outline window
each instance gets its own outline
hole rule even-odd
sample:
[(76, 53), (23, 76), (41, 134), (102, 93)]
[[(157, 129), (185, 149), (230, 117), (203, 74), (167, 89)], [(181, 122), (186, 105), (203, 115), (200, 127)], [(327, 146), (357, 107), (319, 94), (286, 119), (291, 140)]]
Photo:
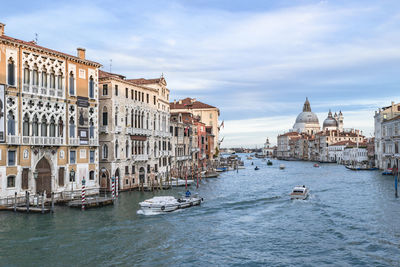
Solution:
[(46, 69), (44, 69), (41, 74), (41, 84), (42, 88), (47, 88), (47, 76)]
[(11, 188), (15, 187), (15, 176), (8, 176), (7, 179), (7, 188)]
[(141, 101), (141, 92), (138, 92), (138, 101)]
[(70, 121), (69, 122), (70, 133), (69, 137), (71, 138), (75, 138), (75, 126), (73, 118), (71, 117)]
[(148, 104), (149, 102), (149, 94), (146, 95), (147, 101)]
[(89, 81), (89, 98), (94, 98), (94, 81), (93, 76), (90, 76)]
[(107, 96), (108, 94), (108, 86), (109, 85), (105, 84), (103, 86), (103, 96)]
[(8, 156), (7, 158), (8, 162), (8, 166), (15, 166), (16, 164), (16, 151), (14, 150), (9, 150), (8, 152)]
[(69, 83), (69, 94), (71, 95), (75, 95), (74, 79), (74, 76), (73, 72), (70, 72)]
[(41, 122), (41, 136), (47, 136), (47, 120), (45, 116), (43, 116)]
[(115, 96), (118, 96), (118, 85), (115, 85)]
[(153, 96), (153, 104), (156, 105), (156, 96)]
[(36, 113), (33, 119), (32, 126), (32, 132), (33, 136), (37, 136), (39, 135), (38, 131), (39, 131), (38, 123), (38, 119)]
[(135, 89), (135, 100), (137, 100), (137, 91)]
[(128, 175), (129, 173), (129, 167), (127, 166), (125, 166), (125, 174)]
[(70, 164), (75, 164), (76, 162), (76, 151), (70, 151)]
[(144, 92), (142, 92), (142, 102), (144, 102)]
[(95, 176), (95, 172), (94, 171), (90, 171), (89, 174), (89, 180), (94, 180)]
[(26, 62), (26, 66), (24, 68), (24, 85), (29, 85), (30, 83), (30, 71), (28, 66)]
[(117, 139), (115, 146), (115, 158), (118, 159), (119, 157), (119, 150), (118, 152), (119, 148), (118, 140)]
[(132, 166), (132, 174), (135, 174), (135, 166)]
[(126, 98), (130, 97), (127, 95), (129, 95), (129, 91), (127, 87), (125, 90), (126, 96)]
[(55, 137), (55, 131), (56, 127), (55, 124), (55, 120), (53, 116), (50, 121), (50, 128), (49, 126), (50, 130), (50, 137)]
[(131, 98), (133, 101), (134, 97), (134, 90), (131, 90)]
[(15, 118), (14, 114), (10, 111), (8, 114), (7, 119), (8, 120), (7, 122), (8, 132), (7, 130), (8, 135), (15, 135)]
[(95, 161), (95, 152), (96, 151), (92, 150), (90, 152), (90, 163), (94, 163)]
[(108, 114), (106, 106), (105, 108), (104, 106), (103, 111), (102, 118), (103, 126), (108, 126)]
[(7, 78), (8, 85), (13, 86), (15, 85), (15, 66), (14, 62), (12, 58), (10, 58), (8, 62), (8, 80)]
[(126, 157), (128, 160), (129, 156), (129, 143), (130, 142), (126, 141), (126, 152), (125, 150), (126, 154)]
[(108, 157), (108, 146), (107, 145), (103, 145), (102, 153), (102, 157), (103, 159), (107, 159)]

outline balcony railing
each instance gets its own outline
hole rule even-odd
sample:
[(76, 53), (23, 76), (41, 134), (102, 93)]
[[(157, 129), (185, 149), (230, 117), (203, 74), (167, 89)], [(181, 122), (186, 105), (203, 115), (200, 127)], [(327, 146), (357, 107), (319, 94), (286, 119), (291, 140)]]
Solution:
[(133, 134), (132, 133), (132, 128), (130, 127), (126, 128), (125, 129), (125, 133), (129, 135)]
[(69, 145), (71, 145), (75, 146), (79, 145), (79, 138), (69, 138)]
[(99, 139), (95, 139), (91, 138), (90, 140), (89, 138), (89, 145), (92, 146), (98, 146), (99, 145), (98, 140)]
[(64, 138), (62, 137), (52, 137), (32, 136), (23, 136), (22, 139), (22, 144), (27, 145), (41, 145), (56, 146), (63, 145), (64, 143)]
[(37, 94), (39, 90), (37, 89), (39, 89), (37, 85), (32, 85), (32, 92)]
[(135, 161), (147, 161), (149, 157), (147, 156), (149, 155), (143, 154), (141, 155), (134, 155), (133, 158)]
[(122, 127), (120, 126), (115, 126), (115, 133), (121, 133), (122, 131)]
[(7, 143), (10, 144), (20, 144), (20, 136), (11, 135), (7, 135)]
[(23, 87), (23, 91), (25, 92), (29, 92), (30, 90), (30, 85), (28, 84), (24, 84)]
[(108, 133), (108, 126), (100, 126), (99, 129), (100, 133)]
[(175, 158), (178, 160), (176, 161), (180, 161), (187, 160), (191, 159), (191, 156), (179, 156)]

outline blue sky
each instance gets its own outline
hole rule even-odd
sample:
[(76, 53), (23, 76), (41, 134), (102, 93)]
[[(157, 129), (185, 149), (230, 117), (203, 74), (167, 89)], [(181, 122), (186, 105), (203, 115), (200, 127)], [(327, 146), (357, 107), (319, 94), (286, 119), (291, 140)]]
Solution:
[(148, 78), (159, 77), (163, 72), (171, 92), (171, 100), (190, 96), (220, 108), (221, 120), (225, 120), (225, 127), (220, 134), (225, 137), (223, 146), (260, 146), (267, 136), (276, 143), (276, 135), (291, 128), (297, 115), (301, 111), (306, 95), (310, 100), (312, 109), (319, 117), (321, 126), (329, 109), (336, 111), (342, 110), (345, 118), (344, 123), (347, 128), (359, 128), (369, 137), (373, 132), (373, 113), (379, 107), (389, 105), (391, 101), (399, 102), (400, 66), (400, 1), (295, 1), (227, 1), (71, 1), (35, 1), (34, 10), (30, 1), (10, 1), (0, 9), (0, 21), (6, 23), (6, 34), (24, 40), (34, 40), (35, 33), (39, 33), (38, 44), (75, 55), (76, 47), (86, 47), (88, 59), (102, 63), (105, 70), (109, 70), (109, 61), (113, 61), (112, 71), (134, 78), (144, 77)]

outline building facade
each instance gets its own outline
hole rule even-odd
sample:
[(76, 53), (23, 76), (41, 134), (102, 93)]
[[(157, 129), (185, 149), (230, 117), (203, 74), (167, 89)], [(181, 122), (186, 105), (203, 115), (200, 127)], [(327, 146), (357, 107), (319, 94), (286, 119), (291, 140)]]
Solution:
[(99, 191), (98, 170), (98, 70), (100, 64), (85, 59), (85, 49), (78, 48), (76, 57), (40, 46), (33, 42), (22, 41), (5, 35), (5, 25), (0, 23), (0, 156), (0, 197), (12, 196), (16, 192), (21, 195), (28, 191), (33, 194), (46, 192), (48, 198), (51, 193), (80, 190), (84, 179), (89, 193)]
[(168, 101), (169, 93), (164, 78), (147, 80), (143, 79), (127, 79), (122, 75), (100, 71), (100, 77), (99, 81), (101, 90), (99, 97), (100, 101), (99, 111), (100, 125), (100, 148), (101, 152), (100, 163), (100, 184), (102, 188), (110, 189), (110, 182), (112, 178), (116, 179), (120, 191), (135, 188), (141, 185), (148, 186), (150, 179), (165, 179), (170, 161), (171, 150), (169, 127), (169, 112)]

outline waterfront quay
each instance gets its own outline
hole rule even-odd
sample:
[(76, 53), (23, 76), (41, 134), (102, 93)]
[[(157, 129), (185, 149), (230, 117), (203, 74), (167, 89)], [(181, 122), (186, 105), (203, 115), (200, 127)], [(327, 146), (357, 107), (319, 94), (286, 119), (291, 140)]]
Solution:
[[(55, 206), (55, 213), (48, 216), (19, 213), (0, 213), (0, 263), (5, 266), (74, 266), (78, 265), (97, 266), (121, 265), (126, 266), (273, 266), (398, 266), (400, 261), (398, 241), (400, 236), (400, 227), (397, 222), (400, 218), (399, 199), (395, 197), (393, 176), (382, 176), (379, 171), (358, 172), (349, 170), (338, 164), (320, 164), (320, 168), (314, 168), (312, 162), (301, 162), (272, 160), (273, 165), (269, 167), (263, 159), (245, 160), (245, 169), (221, 173), (220, 178), (202, 179), (198, 189), (192, 188), (193, 193), (198, 192), (205, 200), (200, 206), (161, 215), (147, 216), (137, 214), (139, 202), (157, 195), (171, 195), (178, 196), (184, 193), (184, 188), (175, 188), (167, 191), (141, 192), (127, 191), (120, 194), (114, 205), (83, 212), (63, 206)], [(306, 200), (291, 201), (289, 195), (294, 186), (303, 184), (310, 188), (310, 197)], [(285, 164), (285, 170), (279, 170), (279, 164)], [(255, 166), (260, 167), (258, 171), (253, 170)]]

